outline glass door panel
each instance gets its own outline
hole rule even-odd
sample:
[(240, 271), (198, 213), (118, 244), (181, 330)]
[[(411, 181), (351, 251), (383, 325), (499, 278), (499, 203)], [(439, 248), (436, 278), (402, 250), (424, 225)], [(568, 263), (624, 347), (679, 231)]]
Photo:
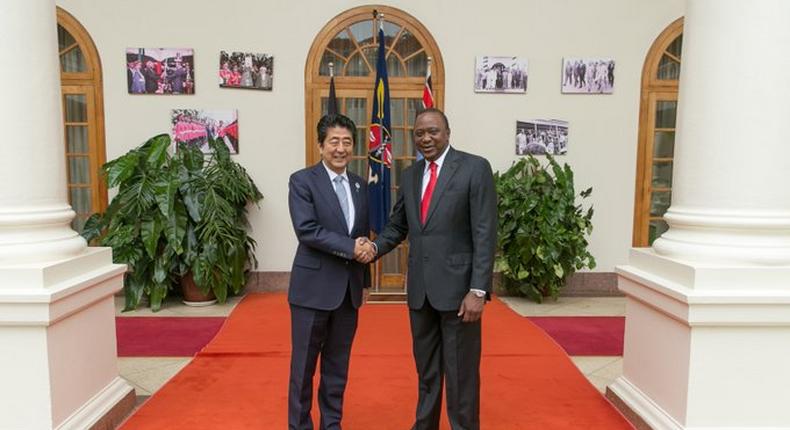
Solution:
[(68, 190), (69, 202), (76, 214), (71, 227), (80, 233), (85, 221), (91, 214), (102, 210), (101, 203), (99, 197), (99, 163), (95, 149), (96, 124), (94, 119), (95, 113), (95, 107), (93, 97), (94, 91), (92, 86), (63, 86), (63, 100), (64, 134), (68, 181)]
[(647, 155), (644, 166), (645, 171), (642, 196), (641, 217), (644, 223), (641, 227), (643, 237), (647, 238), (647, 246), (652, 245), (653, 241), (666, 231), (668, 227), (663, 218), (665, 213), (671, 204), (671, 195), (677, 107), (677, 93), (657, 92), (649, 95), (650, 110), (648, 114), (648, 126)]

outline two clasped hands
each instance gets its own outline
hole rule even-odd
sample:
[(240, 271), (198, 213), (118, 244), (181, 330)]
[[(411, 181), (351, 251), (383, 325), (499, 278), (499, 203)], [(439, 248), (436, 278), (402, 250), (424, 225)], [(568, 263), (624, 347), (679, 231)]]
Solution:
[(361, 236), (363, 237), (358, 237), (355, 241), (354, 257), (357, 261), (361, 263), (366, 264), (370, 263), (377, 255), (377, 251), (375, 245), (367, 237)]

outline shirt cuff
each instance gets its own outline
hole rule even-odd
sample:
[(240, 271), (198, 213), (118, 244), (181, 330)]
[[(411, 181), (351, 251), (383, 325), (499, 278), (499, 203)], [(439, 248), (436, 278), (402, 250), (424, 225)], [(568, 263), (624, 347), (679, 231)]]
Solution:
[(478, 293), (486, 294), (488, 293), (484, 290), (478, 289), (470, 289), (471, 292)]

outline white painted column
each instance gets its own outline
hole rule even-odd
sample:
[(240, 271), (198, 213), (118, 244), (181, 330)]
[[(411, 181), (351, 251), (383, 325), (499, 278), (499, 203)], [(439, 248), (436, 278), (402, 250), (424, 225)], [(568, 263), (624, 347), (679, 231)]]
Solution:
[(110, 248), (86, 248), (86, 243), (69, 225), (75, 214), (68, 205), (60, 90), (55, 5), (53, 0), (3, 0), (0, 4), (0, 55), (5, 60), (0, 75), (3, 88), (0, 100), (0, 126), (2, 130), (0, 168), (0, 333), (0, 429), (86, 429), (95, 424), (122, 400), (134, 395), (131, 387), (117, 375), (113, 294), (121, 288), (125, 266), (113, 264)]
[(85, 249), (87, 243), (69, 227), (74, 214), (67, 200), (65, 151), (63, 133), (58, 51), (54, 2), (46, 0), (21, 1), (7, 0), (0, 3), (0, 26), (4, 35), (0, 39), (0, 52), (6, 60), (0, 70), (0, 80), (3, 84), (3, 94), (0, 100), (0, 128), (3, 132), (0, 168), (4, 179), (0, 183), (0, 263), (50, 260), (75, 255)]
[(674, 170), (672, 204), (665, 217), (671, 229), (654, 243), (655, 251), (663, 255), (705, 261), (774, 265), (790, 265), (790, 187), (787, 182), (790, 169), (790, 80), (786, 78), (790, 67), (790, 56), (781, 53), (790, 43), (790, 2), (783, 0), (738, 1), (690, 0), (685, 18), (677, 140)]
[(628, 265), (618, 267), (619, 287), (627, 296), (624, 374), (608, 389), (655, 429), (790, 429), (790, 365), (790, 228), (790, 102), (790, 56), (785, 54), (790, 43), (790, 0), (688, 0), (685, 15), (672, 204), (665, 217), (671, 228), (649, 249), (632, 249)]

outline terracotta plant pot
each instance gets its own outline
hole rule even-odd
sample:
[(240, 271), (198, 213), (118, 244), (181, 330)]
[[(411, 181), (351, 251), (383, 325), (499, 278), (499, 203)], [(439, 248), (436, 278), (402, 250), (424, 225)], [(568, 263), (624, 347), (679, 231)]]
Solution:
[(190, 306), (208, 306), (217, 302), (216, 298), (213, 291), (209, 290), (208, 294), (204, 294), (195, 283), (191, 272), (181, 278), (181, 283), (183, 298), (183, 303)]

